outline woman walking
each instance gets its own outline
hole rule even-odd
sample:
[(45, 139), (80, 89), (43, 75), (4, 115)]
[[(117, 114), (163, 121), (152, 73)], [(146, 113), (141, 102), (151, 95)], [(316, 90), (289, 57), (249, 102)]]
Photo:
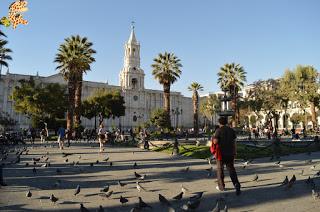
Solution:
[(100, 146), (100, 150), (99, 153), (101, 153), (105, 150), (103, 148), (106, 138), (106, 129), (105, 131), (104, 127), (102, 123), (99, 127), (98, 134)]

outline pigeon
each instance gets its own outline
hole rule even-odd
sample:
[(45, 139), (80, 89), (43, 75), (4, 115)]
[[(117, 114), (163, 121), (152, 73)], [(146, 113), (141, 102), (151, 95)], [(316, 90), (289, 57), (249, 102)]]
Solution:
[(40, 160), (40, 158), (33, 158), (34, 163), (35, 162), (39, 162)]
[(279, 161), (274, 164), (276, 165), (280, 165), (281, 161)]
[(113, 193), (112, 189), (111, 191), (110, 191), (106, 193), (99, 193), (98, 195), (102, 197), (109, 198)]
[(77, 186), (74, 193), (75, 196), (80, 193), (80, 189), (81, 191), (80, 186), (81, 185), (77, 185)]
[(124, 197), (120, 196), (120, 202), (123, 204), (128, 202), (128, 199)]
[(106, 162), (109, 160), (109, 157), (108, 157), (104, 159), (102, 160)]
[(36, 165), (37, 164), (35, 160), (33, 163), (33, 165)]
[(294, 174), (293, 176), (288, 183), (288, 186), (286, 187), (291, 188), (292, 187), (296, 180), (296, 178)]
[(139, 193), (140, 192), (142, 191), (140, 190), (147, 191), (144, 187), (141, 186), (139, 182), (136, 182), (136, 187)]
[(97, 159), (96, 164), (99, 164), (99, 160), (98, 161)]
[(135, 162), (133, 166), (134, 169), (138, 168), (137, 167), (137, 163)]
[(98, 210), (96, 211), (99, 212), (104, 212), (104, 210), (102, 206), (100, 205)]
[(187, 211), (194, 210), (199, 207), (200, 203), (200, 199), (197, 199), (193, 201), (190, 200), (186, 203), (188, 204), (183, 205), (182, 208), (183, 210)]
[(121, 188), (122, 187), (126, 185), (126, 183), (122, 183), (119, 179), (118, 184), (118, 186), (119, 184)]
[(314, 165), (309, 168), (312, 170), (316, 169), (315, 168), (315, 165)]
[(135, 177), (138, 179), (139, 179), (143, 176), (141, 175), (136, 172), (134, 172)]
[(108, 192), (109, 190), (109, 185), (108, 185), (104, 187), (99, 191), (102, 192)]
[(68, 163), (69, 160), (67, 159), (69, 158), (65, 159), (65, 163)]
[(228, 207), (229, 206), (225, 205), (223, 212), (228, 212)]
[(63, 156), (61, 157), (66, 157), (72, 155), (72, 153), (66, 153), (62, 152)]
[(312, 196), (314, 200), (320, 199), (320, 193), (315, 191), (316, 190), (312, 189)]
[(257, 183), (259, 176), (257, 174), (253, 177), (252, 181), (256, 181)]
[(198, 200), (196, 199), (201, 199), (203, 195), (204, 192), (198, 192), (193, 196), (192, 196), (188, 199), (190, 199), (190, 201)]
[(177, 200), (181, 200), (183, 196), (184, 192), (180, 192), (179, 194), (173, 197), (173, 199)]
[(143, 201), (141, 197), (137, 197), (139, 198), (139, 202), (138, 205), (139, 203), (139, 208), (150, 208), (151, 210), (152, 207)]
[(51, 202), (55, 203), (56, 202), (59, 200), (57, 199), (59, 198), (55, 197), (52, 193), (50, 197)]
[(287, 185), (289, 181), (287, 175), (284, 180), (281, 184), (280, 186)]
[(32, 195), (31, 191), (29, 189), (27, 193), (26, 192), (26, 197), (29, 197), (29, 199)]
[(40, 166), (42, 167), (48, 167), (48, 164), (46, 163), (42, 165)]
[(113, 163), (111, 161), (109, 165), (111, 168), (113, 165)]
[(189, 189), (188, 189), (181, 184), (181, 190), (184, 194), (185, 193), (189, 192)]
[(35, 167), (34, 167), (32, 171), (33, 171), (33, 174), (36, 174), (37, 171)]
[(220, 212), (220, 201), (217, 200), (215, 208), (212, 209), (211, 212)]
[(171, 206), (171, 204), (163, 195), (159, 194), (159, 201), (163, 204), (169, 206)]
[(80, 212), (89, 212), (89, 210), (85, 207), (84, 206), (81, 202), (80, 207)]
[(182, 170), (184, 172), (188, 172), (190, 169), (190, 167), (187, 167)]
[(30, 165), (29, 164), (27, 161), (25, 164), (26, 167)]

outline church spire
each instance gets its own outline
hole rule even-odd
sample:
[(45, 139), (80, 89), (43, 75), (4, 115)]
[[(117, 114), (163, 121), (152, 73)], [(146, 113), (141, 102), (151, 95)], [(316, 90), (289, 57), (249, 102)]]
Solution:
[(132, 21), (131, 24), (131, 33), (129, 38), (128, 43), (132, 43), (137, 44), (139, 43), (137, 42), (134, 30), (135, 27), (134, 24), (136, 22)]

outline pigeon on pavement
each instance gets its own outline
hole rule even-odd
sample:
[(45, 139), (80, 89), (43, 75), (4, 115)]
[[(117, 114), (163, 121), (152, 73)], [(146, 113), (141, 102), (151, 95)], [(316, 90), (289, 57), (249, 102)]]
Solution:
[(128, 202), (128, 199), (124, 197), (120, 196), (120, 202), (123, 204)]
[(139, 198), (139, 208), (150, 208), (151, 210), (152, 207), (143, 201), (141, 197), (137, 197)]
[(55, 197), (52, 193), (50, 197), (51, 202), (55, 203), (56, 202), (59, 200), (57, 199), (59, 198)]
[(288, 181), (288, 176), (286, 176), (284, 180), (281, 184), (281, 186), (286, 185), (288, 184), (289, 180)]
[(256, 181), (257, 183), (259, 176), (257, 174), (253, 177), (252, 181)]
[(102, 197), (108, 198), (111, 197), (111, 196), (113, 193), (112, 189), (111, 191), (110, 191), (106, 193), (99, 193), (98, 195)]
[(293, 176), (288, 183), (288, 186), (286, 187), (291, 188), (292, 187), (296, 180), (296, 178), (294, 174)]
[(74, 193), (75, 196), (80, 193), (80, 189), (81, 191), (80, 186), (81, 185), (77, 185), (77, 186)]
[(121, 186), (119, 187), (123, 187), (127, 184), (126, 183), (122, 183), (119, 179), (118, 184), (119, 185)]
[(109, 185), (108, 185), (104, 187), (99, 191), (102, 192), (108, 192), (109, 190)]
[(163, 204), (167, 206), (171, 206), (171, 204), (163, 195), (159, 194), (159, 201)]
[(89, 212), (89, 210), (85, 207), (84, 206), (81, 202), (80, 207), (80, 212)]
[(189, 192), (189, 189), (188, 189), (181, 184), (181, 190), (184, 194), (185, 193)]
[(173, 199), (177, 200), (181, 200), (183, 196), (184, 192), (180, 192), (179, 194), (173, 197)]
[(141, 186), (139, 182), (136, 182), (136, 187), (139, 193), (140, 192), (142, 191), (140, 190), (147, 191), (144, 187)]
[(29, 199), (32, 195), (31, 191), (29, 189), (27, 193), (26, 192), (26, 197), (29, 197)]

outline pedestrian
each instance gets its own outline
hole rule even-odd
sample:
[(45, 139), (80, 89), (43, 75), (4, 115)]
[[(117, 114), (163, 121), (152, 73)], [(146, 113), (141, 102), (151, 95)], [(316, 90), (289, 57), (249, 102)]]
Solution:
[(40, 133), (40, 137), (41, 143), (45, 143), (47, 134), (47, 131), (43, 128)]
[(64, 127), (60, 126), (58, 130), (58, 141), (60, 150), (62, 150), (64, 147), (64, 141), (66, 136), (65, 129)]
[(104, 128), (103, 124), (100, 124), (99, 128), (98, 133), (100, 148), (99, 153), (101, 153), (105, 150), (104, 149), (103, 147), (106, 139), (106, 130)]
[(224, 178), (224, 166), (225, 164), (229, 172), (230, 177), (234, 186), (236, 190), (236, 195), (240, 195), (241, 192), (240, 188), (241, 186), (238, 180), (237, 174), (234, 165), (234, 161), (236, 154), (236, 144), (235, 140), (236, 138), (236, 134), (234, 130), (227, 125), (227, 117), (220, 117), (218, 121), (219, 123), (219, 127), (216, 131), (213, 137), (212, 142), (212, 146), (216, 157), (217, 173), (218, 186), (215, 188), (220, 191), (224, 191), (225, 187)]
[(36, 136), (36, 131), (32, 126), (30, 130), (31, 134), (31, 143), (34, 144)]

